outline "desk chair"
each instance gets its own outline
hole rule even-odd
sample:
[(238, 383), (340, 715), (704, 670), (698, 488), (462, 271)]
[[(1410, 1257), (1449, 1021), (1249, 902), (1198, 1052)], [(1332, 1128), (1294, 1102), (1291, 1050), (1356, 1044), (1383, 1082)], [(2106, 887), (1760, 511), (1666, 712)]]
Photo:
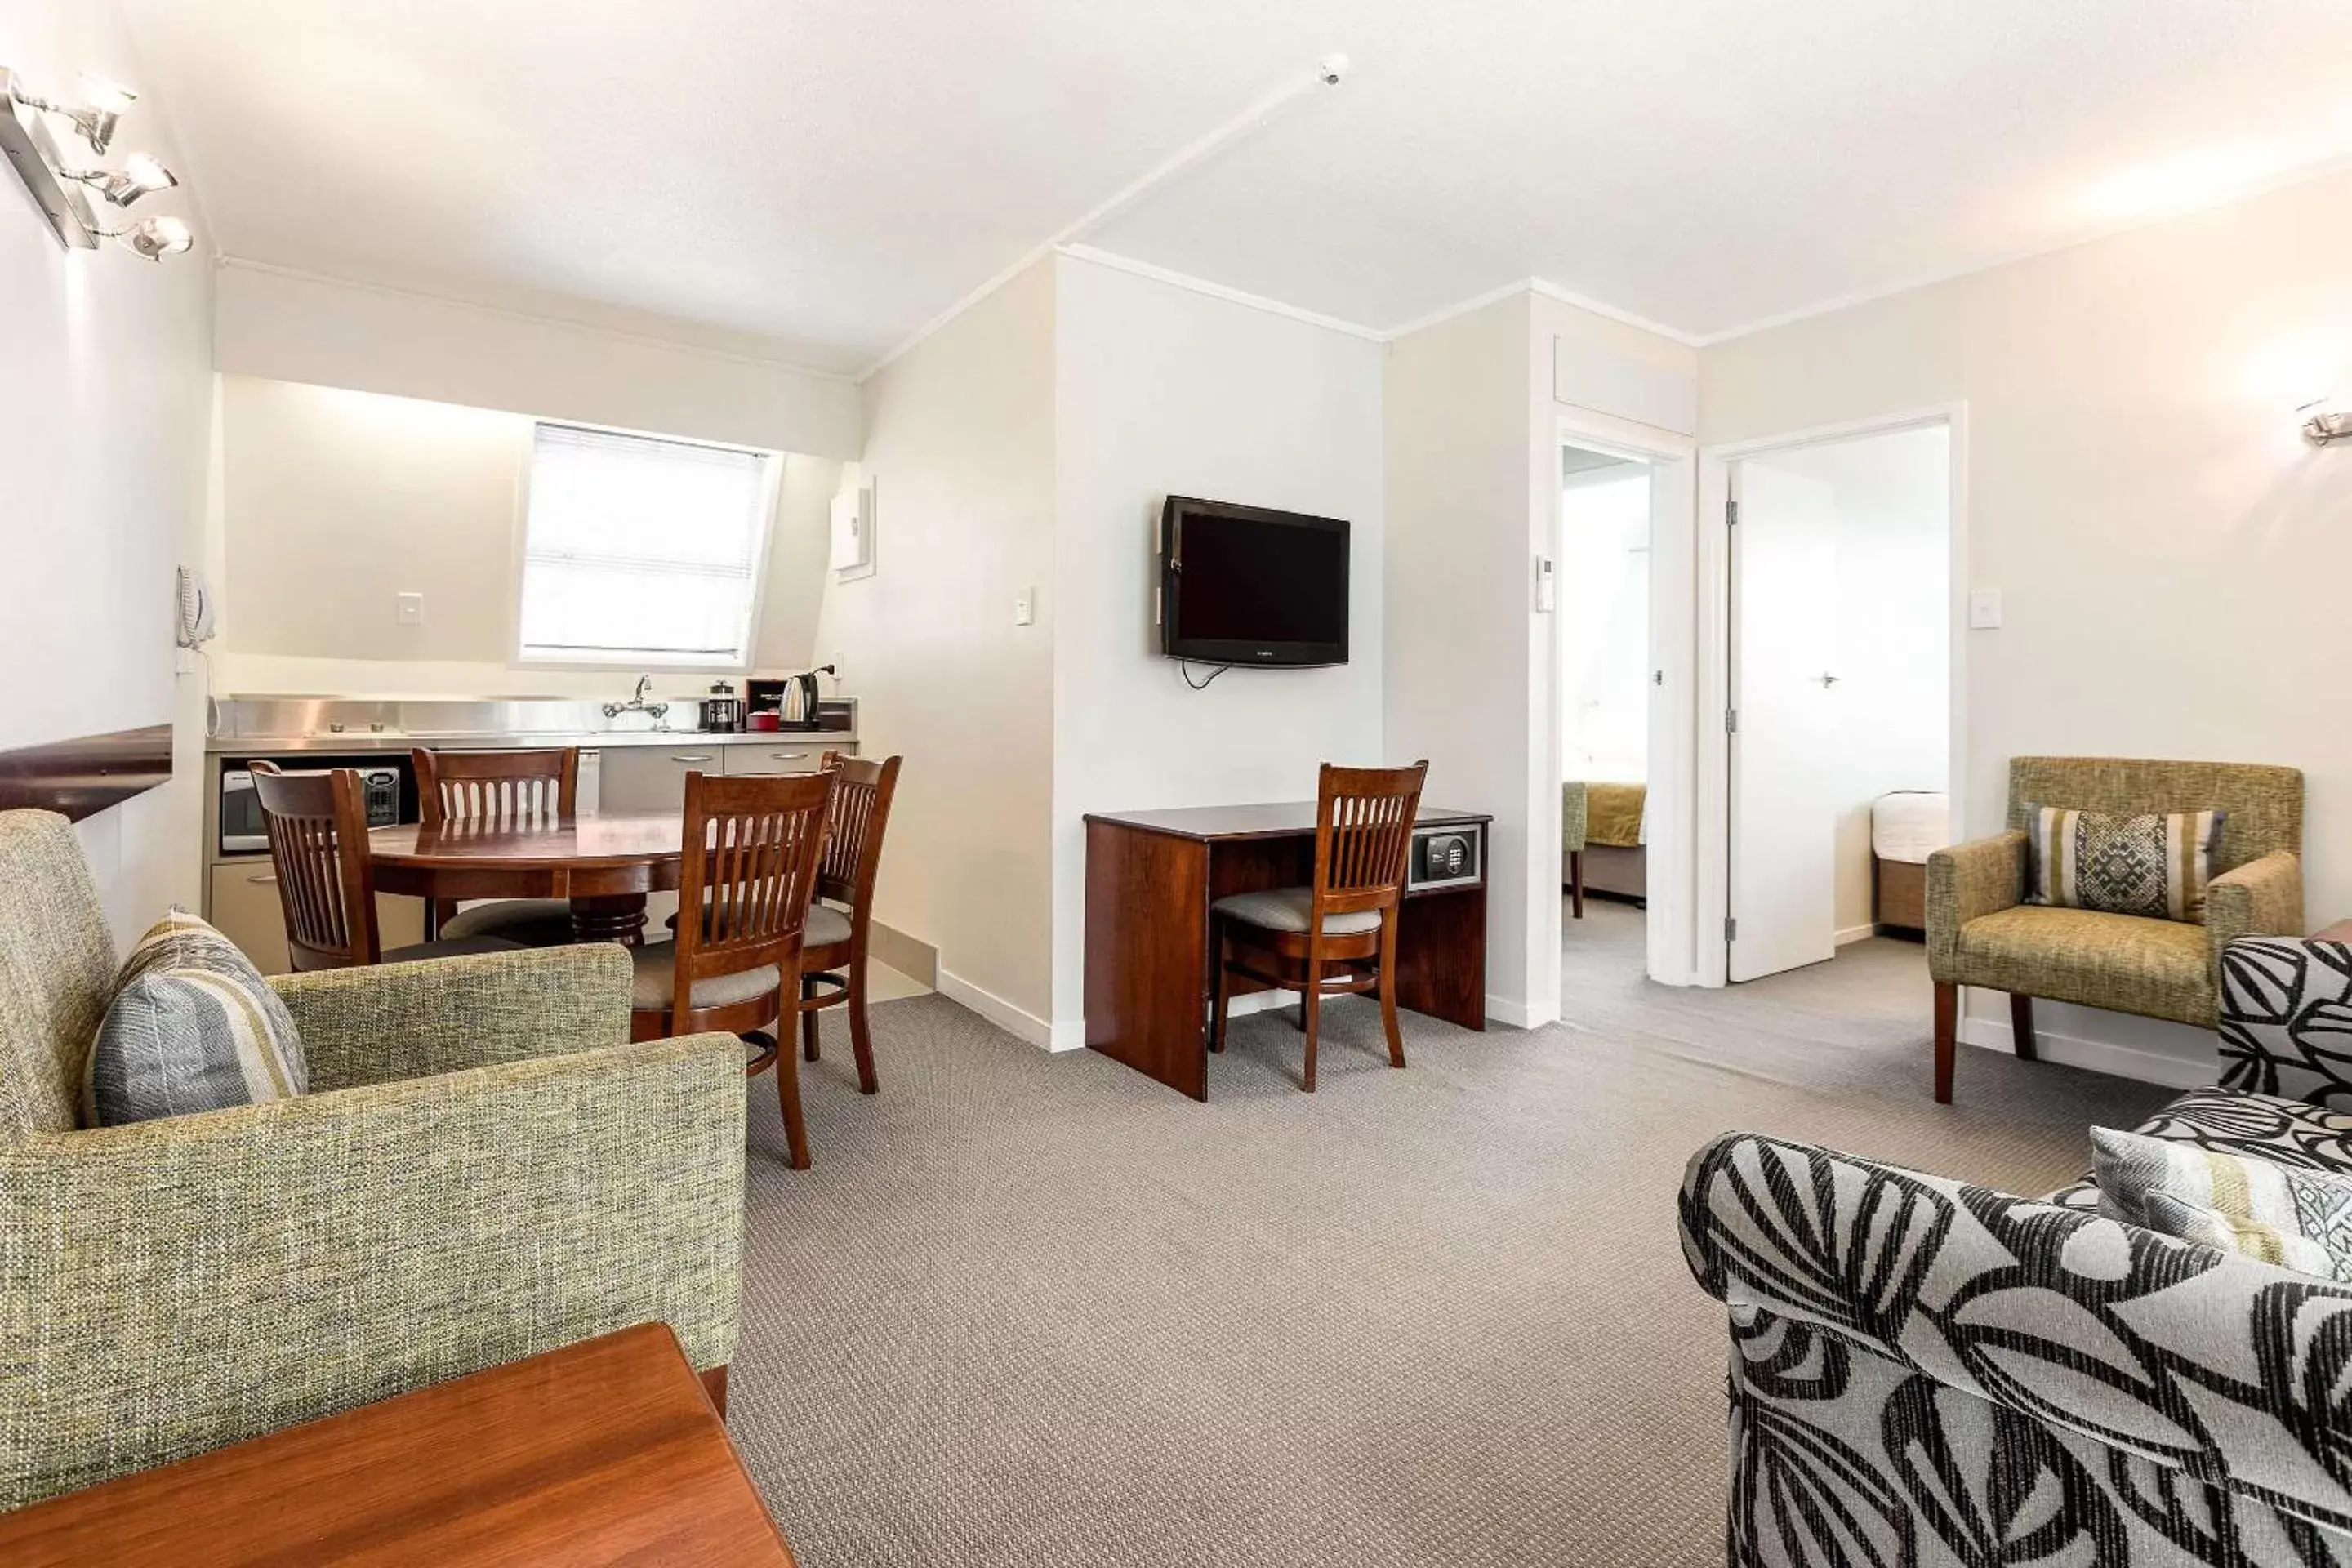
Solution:
[[(411, 754), (420, 798), (420, 823), (433, 829), (452, 822), (524, 825), (549, 819), (568, 820), (576, 815), (578, 748), (455, 752), (415, 748)], [(429, 901), (430, 935), (452, 939), (488, 935), (504, 937), (527, 946), (562, 945), (574, 940), (568, 900), (560, 899), (505, 899), (461, 909), (454, 899)]]
[(810, 910), (803, 959), (801, 1017), (805, 1059), (820, 1060), (819, 1010), (845, 1005), (861, 1090), (868, 1095), (878, 1091), (867, 1018), (868, 944), (875, 885), (886, 828), (902, 759), (895, 755), (878, 763), (826, 752), (822, 766), (836, 774), (829, 832), (817, 876), (817, 898), (847, 905), (846, 911), (820, 901)]
[(632, 1038), (645, 1040), (716, 1030), (742, 1036), (764, 1048), (745, 1068), (752, 1075), (775, 1066), (793, 1169), (807, 1169), (811, 1161), (799, 1093), (796, 1057), (762, 1032), (797, 1008), (805, 935), (824, 847), (835, 773), (724, 777), (692, 772), (686, 778), (679, 910), (702, 911), (699, 921), (678, 921), (676, 938), (634, 948)]
[(1303, 1089), (1315, 1090), (1320, 1003), (1326, 995), (1378, 992), (1392, 1068), (1406, 1067), (1394, 993), (1397, 924), (1412, 827), (1427, 766), (1426, 760), (1402, 769), (1360, 769), (1323, 764), (1319, 774), (1313, 886), (1231, 895), (1211, 906), (1217, 965), (1211, 1050), (1223, 1052), (1233, 975), (1300, 993), (1305, 1047)]
[(521, 943), (491, 936), (432, 941), (384, 952), (381, 945), (368, 846), (367, 814), (362, 781), (356, 769), (290, 773), (264, 759), (250, 763), (285, 920), (291, 968), (296, 973), (517, 949)]

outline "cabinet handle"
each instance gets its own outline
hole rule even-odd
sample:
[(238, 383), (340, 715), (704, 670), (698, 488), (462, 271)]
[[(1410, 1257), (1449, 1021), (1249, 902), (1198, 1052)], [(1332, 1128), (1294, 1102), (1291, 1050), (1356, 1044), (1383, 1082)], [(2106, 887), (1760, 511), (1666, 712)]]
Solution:
[(797, 760), (806, 758), (810, 753), (805, 751), (796, 751), (793, 752), (779, 752), (771, 753), (772, 760)]
[(669, 760), (684, 763), (706, 763), (715, 760), (711, 754), (672, 754)]
[(258, 885), (273, 885), (279, 879), (275, 873), (257, 873), (248, 876), (248, 883)]

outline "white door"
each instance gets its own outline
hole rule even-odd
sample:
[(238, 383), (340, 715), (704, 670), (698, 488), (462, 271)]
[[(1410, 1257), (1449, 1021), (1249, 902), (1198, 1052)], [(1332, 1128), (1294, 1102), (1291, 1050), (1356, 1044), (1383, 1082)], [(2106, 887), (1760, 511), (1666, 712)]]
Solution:
[(1731, 475), (1738, 519), (1731, 531), (1731, 689), (1736, 725), (1730, 738), (1729, 978), (1738, 983), (1834, 957), (1837, 719), (1835, 492), (1830, 484), (1748, 460), (1736, 465)]

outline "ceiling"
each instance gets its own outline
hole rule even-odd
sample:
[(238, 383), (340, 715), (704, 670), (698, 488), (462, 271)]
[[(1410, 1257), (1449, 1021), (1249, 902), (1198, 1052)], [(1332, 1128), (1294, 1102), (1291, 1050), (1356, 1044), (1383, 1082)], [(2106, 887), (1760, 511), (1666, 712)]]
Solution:
[(1081, 237), (1089, 246), (1381, 331), (1528, 277), (1693, 338), (1972, 268), (2336, 165), (2352, 147), (2352, 8), (2326, 0), (1964, 0), (1891, 8), (1882, 0), (123, 0), (148, 79), (189, 150), (189, 183), (224, 255), (325, 275), (741, 348), (826, 371), (856, 372), (1089, 210), (1335, 50), (1353, 62), (1342, 87), (1311, 90)]

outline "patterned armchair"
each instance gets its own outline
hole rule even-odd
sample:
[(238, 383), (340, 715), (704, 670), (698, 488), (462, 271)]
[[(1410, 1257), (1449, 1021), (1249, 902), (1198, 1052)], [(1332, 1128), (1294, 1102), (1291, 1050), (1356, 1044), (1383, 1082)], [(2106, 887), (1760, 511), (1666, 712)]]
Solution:
[[(1685, 1253), (1696, 1278), (1731, 1310), (1729, 1563), (1880, 1568), (1899, 1564), (2311, 1565), (2352, 1562), (2352, 1289), (2102, 1218), (2088, 1182), (2036, 1201), (1766, 1136), (1718, 1138), (1691, 1162), (1679, 1205)], [(2230, 1084), (2298, 1085), (2329, 1054), (2341, 1030), (2352, 950), (2336, 943), (2238, 942), (2226, 954), (2221, 1026)], [(2224, 1086), (2182, 1095), (2139, 1131), (2307, 1167), (2352, 1171), (2352, 1114)]]
[(631, 963), (617, 947), (571, 947), (324, 973), (274, 981), (303, 1035), (313, 1092), (287, 1101), (79, 1131), (73, 1114), (87, 1047), (110, 996), (117, 959), (78, 840), (61, 816), (0, 812), (0, 1510), (26, 1503), (640, 1321), (667, 1321), (698, 1367), (724, 1366), (739, 1333), (745, 1089), (740, 1043), (723, 1034), (628, 1044)]
[[(2298, 770), (2273, 766), (2088, 758), (2017, 757), (2010, 763), (2008, 832), (1933, 853), (1927, 869), (1927, 948), (1935, 994), (1935, 1085), (1938, 1102), (1951, 1100), (1960, 985), (2009, 992), (2017, 1053), (2030, 1060), (2035, 1055), (2032, 1000), (2037, 997), (2207, 1026), (2216, 1023), (2221, 952), (2232, 940), (2248, 935), (2297, 935), (2303, 929), (2302, 834), (2303, 781)], [(2228, 812), (2202, 925), (2025, 903), (2028, 810), (2035, 805), (2124, 814), (2154, 814), (2219, 807)]]

